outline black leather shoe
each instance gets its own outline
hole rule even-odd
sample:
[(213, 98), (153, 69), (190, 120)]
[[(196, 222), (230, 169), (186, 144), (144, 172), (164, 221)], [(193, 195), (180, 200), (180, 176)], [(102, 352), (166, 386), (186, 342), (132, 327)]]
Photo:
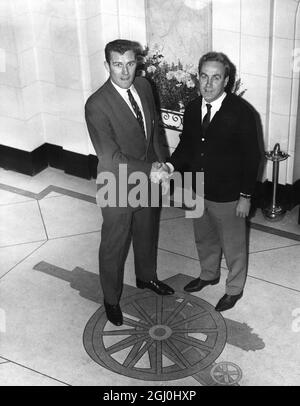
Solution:
[(205, 286), (210, 285), (214, 285), (218, 283), (220, 278), (219, 278), (212, 280), (203, 280), (199, 278), (197, 278), (193, 280), (184, 287), (184, 290), (187, 292), (194, 292), (202, 290)]
[(117, 326), (121, 326), (123, 323), (123, 317), (121, 309), (119, 305), (120, 304), (115, 305), (111, 305), (109, 304), (104, 301), (104, 306), (106, 311), (107, 319), (113, 324)]
[(242, 291), (240, 294), (236, 295), (228, 295), (226, 294), (220, 299), (215, 308), (216, 311), (221, 312), (229, 309), (233, 307), (234, 307), (235, 303), (242, 297), (243, 293)]
[(147, 288), (150, 289), (159, 295), (170, 295), (174, 294), (174, 290), (171, 287), (164, 283), (158, 280), (152, 280), (148, 282), (144, 282), (140, 280), (137, 279), (136, 282), (136, 286), (141, 289)]

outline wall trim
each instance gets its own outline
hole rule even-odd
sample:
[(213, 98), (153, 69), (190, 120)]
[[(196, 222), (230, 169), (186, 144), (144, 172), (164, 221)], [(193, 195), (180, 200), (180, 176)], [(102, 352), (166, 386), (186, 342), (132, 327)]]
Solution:
[[(0, 145), (0, 167), (10, 170), (16, 171), (27, 175), (34, 176), (49, 166), (62, 170), (68, 174), (86, 179), (96, 178), (97, 174), (97, 166), (98, 160), (95, 155), (85, 155), (65, 150), (60, 146), (46, 143), (31, 152), (25, 151), (2, 145)], [(278, 203), (283, 205), (288, 211), (300, 203), (300, 178), (293, 185), (289, 184), (283, 185), (279, 184), (277, 189)], [(253, 207), (260, 208), (266, 207), (270, 202), (272, 197), (272, 182), (267, 180), (263, 182), (257, 182), (256, 189), (253, 198)]]
[(30, 152), (10, 147), (4, 145), (0, 145), (0, 167), (22, 173), (27, 175), (34, 176), (49, 166), (59, 169), (64, 170), (65, 173), (87, 179), (96, 178), (97, 172), (97, 165), (98, 161), (96, 155), (85, 155), (65, 150), (61, 146), (45, 143), (36, 149)]

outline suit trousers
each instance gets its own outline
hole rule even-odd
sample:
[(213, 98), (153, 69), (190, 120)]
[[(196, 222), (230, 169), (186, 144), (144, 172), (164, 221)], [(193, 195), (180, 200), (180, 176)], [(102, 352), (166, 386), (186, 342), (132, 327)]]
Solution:
[(220, 277), (220, 266), (223, 251), (229, 273), (226, 282), (226, 293), (230, 295), (238, 295), (243, 289), (246, 281), (247, 271), (247, 254), (246, 231), (246, 219), (236, 216), (236, 211), (237, 201), (221, 203), (205, 200), (204, 205), (204, 213), (202, 217), (193, 219), (195, 239), (197, 249), (201, 267), (201, 271), (200, 278), (204, 280), (212, 280)]
[(158, 239), (160, 208), (155, 208), (147, 207), (134, 210), (129, 209), (122, 213), (118, 208), (102, 208), (103, 223), (101, 233), (101, 241), (99, 251), (99, 266), (100, 280), (105, 301), (112, 305), (119, 303), (123, 287), (124, 267), (131, 241), (133, 245), (135, 270), (136, 278), (146, 282), (156, 279), (157, 243)]

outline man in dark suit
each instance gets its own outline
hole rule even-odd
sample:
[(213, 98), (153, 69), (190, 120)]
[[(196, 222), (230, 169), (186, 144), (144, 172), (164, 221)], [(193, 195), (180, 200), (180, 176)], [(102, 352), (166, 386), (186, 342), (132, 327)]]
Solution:
[[(172, 288), (158, 280), (156, 273), (156, 261), (159, 220), (159, 207), (131, 207), (127, 197), (131, 187), (124, 187), (124, 176), (120, 171), (126, 169), (125, 184), (129, 176), (135, 173), (142, 173), (148, 181), (150, 176), (157, 172), (160, 165), (156, 162), (164, 162), (164, 157), (159, 140), (159, 132), (158, 117), (150, 84), (146, 79), (135, 77), (137, 62), (138, 43), (126, 40), (116, 40), (107, 44), (105, 50), (105, 66), (110, 76), (106, 83), (92, 95), (88, 99), (85, 106), (86, 120), (90, 136), (99, 161), (97, 170), (98, 196), (97, 202), (102, 208), (103, 223), (101, 233), (101, 240), (99, 252), (99, 265), (100, 279), (104, 297), (104, 304), (108, 320), (119, 327), (123, 322), (122, 312), (119, 303), (122, 291), (123, 283), (124, 266), (131, 240), (133, 244), (137, 288), (148, 288), (161, 295), (168, 295), (174, 293)], [(101, 175), (111, 173), (116, 180), (118, 200), (115, 207), (105, 206), (101, 201), (101, 187), (105, 186), (101, 180)]]
[(229, 78), (231, 63), (227, 56), (221, 53), (211, 52), (202, 57), (199, 62), (200, 96), (187, 105), (185, 112), (182, 137), (168, 164), (171, 170), (198, 172), (204, 172), (204, 213), (202, 217), (194, 219), (194, 234), (201, 267), (200, 277), (196, 278), (184, 287), (185, 291), (190, 292), (199, 291), (208, 285), (213, 285), (219, 283), (221, 255), (223, 251), (229, 272), (226, 282), (226, 294), (221, 298), (216, 306), (216, 311), (224, 311), (233, 307), (242, 296), (247, 274), (246, 217), (249, 213), (251, 197), (255, 187), (260, 157), (256, 121), (252, 108), (240, 97), (225, 91)]

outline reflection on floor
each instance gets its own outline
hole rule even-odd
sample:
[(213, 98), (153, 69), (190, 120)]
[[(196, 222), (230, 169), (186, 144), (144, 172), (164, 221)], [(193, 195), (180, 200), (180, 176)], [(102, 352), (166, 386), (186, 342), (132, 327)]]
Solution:
[(300, 227), (297, 223), (298, 207), (288, 213), (280, 223), (268, 223), (258, 210), (250, 228), (249, 241), (249, 270), (244, 296), (233, 309), (220, 314), (213, 309), (223, 292), (227, 273), (226, 264), (222, 261), (222, 276), (219, 284), (190, 295), (184, 293), (183, 286), (194, 277), (199, 276), (200, 269), (193, 237), (192, 222), (180, 209), (164, 208), (161, 215), (158, 260), (159, 278), (166, 281), (177, 290), (175, 296), (162, 298), (147, 290), (141, 291), (135, 287), (132, 250), (130, 250), (125, 269), (125, 284), (121, 304), (124, 314), (124, 324), (120, 329), (107, 322), (103, 309), (97, 262), (101, 225), (101, 215), (95, 203), (95, 182), (72, 177), (58, 170), (49, 168), (32, 178), (0, 168), (0, 385), (59, 385), (136, 386), (263, 385), (298, 385), (300, 381), (299, 369), (300, 349)]

